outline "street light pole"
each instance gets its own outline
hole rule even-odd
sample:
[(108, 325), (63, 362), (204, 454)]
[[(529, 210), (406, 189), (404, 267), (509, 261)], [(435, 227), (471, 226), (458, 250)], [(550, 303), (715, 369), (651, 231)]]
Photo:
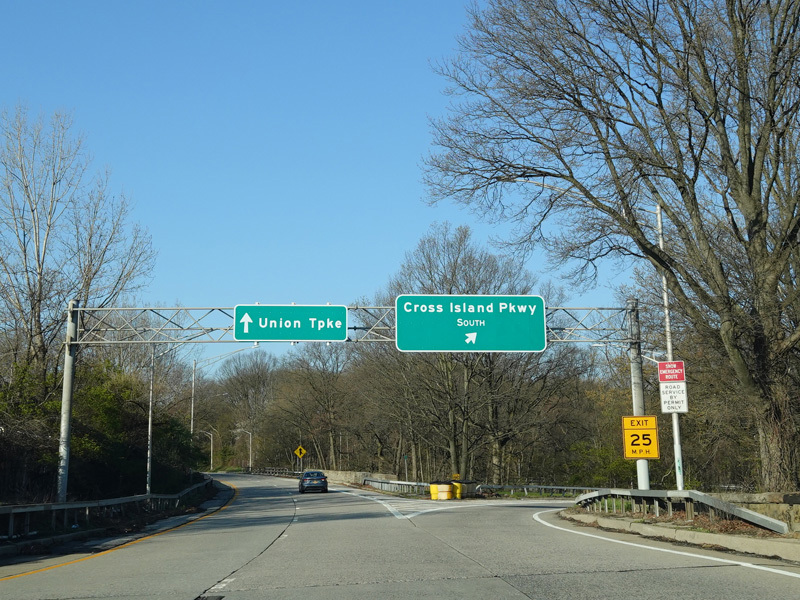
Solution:
[(150, 374), (149, 397), (148, 420), (147, 466), (146, 467), (147, 472), (146, 477), (146, 493), (151, 494), (152, 470), (153, 438), (153, 422), (154, 400), (155, 359), (175, 350), (187, 342), (182, 342), (172, 347), (171, 347), (157, 355), (155, 353), (155, 345), (151, 345), (151, 363)]
[(209, 432), (205, 431), (198, 431), (210, 437), (210, 466), (209, 470), (213, 473), (213, 434)]
[[(197, 359), (193, 359), (191, 393), (190, 420), (190, 434), (193, 435), (194, 429), (194, 416), (196, 372), (198, 363)], [(200, 362), (209, 365), (219, 361), (233, 354), (251, 349), (258, 348), (258, 342), (255, 342), (252, 346), (245, 348), (239, 349), (217, 356), (202, 359)]]
[(252, 433), (243, 429), (241, 429), (241, 431), (248, 434), (249, 438), (249, 458), (248, 469), (251, 473), (252, 471)]

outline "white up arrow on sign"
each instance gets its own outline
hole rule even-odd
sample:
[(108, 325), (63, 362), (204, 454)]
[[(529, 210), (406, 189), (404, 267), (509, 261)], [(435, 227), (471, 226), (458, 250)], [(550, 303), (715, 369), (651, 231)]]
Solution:
[(252, 318), (250, 317), (248, 313), (245, 313), (240, 320), (240, 323), (244, 323), (244, 327), (243, 331), (245, 334), (250, 332), (249, 331), (249, 324), (253, 322)]

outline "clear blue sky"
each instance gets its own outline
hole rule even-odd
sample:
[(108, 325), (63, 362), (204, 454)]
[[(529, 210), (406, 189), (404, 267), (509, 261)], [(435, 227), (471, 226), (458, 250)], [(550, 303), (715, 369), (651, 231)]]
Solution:
[[(3, 1), (1, 108), (24, 103), (34, 117), (65, 109), (73, 114), (75, 131), (84, 134), (96, 167), (112, 169), (111, 189), (127, 193), (135, 207), (134, 218), (150, 232), (159, 255), (152, 282), (140, 299), (149, 305), (226, 307), (247, 303), (347, 304), (380, 291), (434, 221), (471, 225), (480, 244), (503, 231), (477, 222), (469, 212), (454, 206), (427, 207), (419, 164), (430, 149), (429, 117), (445, 114), (444, 81), (432, 72), (431, 62), (454, 55), (457, 37), (466, 26), (468, 0), (344, 1), (277, 2), (261, 1)], [(603, 289), (574, 298), (573, 306), (609, 306), (610, 291)], [(539, 271), (539, 259), (527, 267)]]

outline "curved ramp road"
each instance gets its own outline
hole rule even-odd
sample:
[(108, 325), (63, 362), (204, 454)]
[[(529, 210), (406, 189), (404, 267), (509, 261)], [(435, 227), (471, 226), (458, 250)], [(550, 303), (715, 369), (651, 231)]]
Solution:
[(332, 485), (329, 493), (298, 494), (295, 480), (231, 474), (220, 479), (236, 488), (235, 498), (221, 510), (185, 525), (103, 552), (46, 557), (17, 564), (0, 565), (0, 598), (11, 600), (98, 599), (142, 600), (163, 599), (189, 600), (336, 599), (585, 599), (634, 598), (638, 600), (794, 598), (800, 588), (800, 565), (679, 546), (586, 528), (561, 520), (555, 513), (569, 503), (557, 502), (479, 500), (457, 501), (406, 500)]

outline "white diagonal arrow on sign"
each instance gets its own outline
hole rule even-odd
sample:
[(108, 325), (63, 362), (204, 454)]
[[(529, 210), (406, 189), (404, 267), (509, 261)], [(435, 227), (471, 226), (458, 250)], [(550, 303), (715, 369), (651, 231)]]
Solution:
[(475, 344), (476, 342), (477, 332), (472, 332), (474, 333), (470, 333), (466, 334), (466, 343), (470, 343)]

